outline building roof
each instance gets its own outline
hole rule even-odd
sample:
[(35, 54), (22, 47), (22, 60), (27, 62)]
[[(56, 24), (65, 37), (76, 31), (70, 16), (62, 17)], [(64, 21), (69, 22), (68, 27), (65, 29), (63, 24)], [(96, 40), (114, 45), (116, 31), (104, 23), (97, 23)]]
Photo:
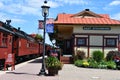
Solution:
[(97, 14), (93, 12), (88, 9), (85, 9), (85, 10), (76, 14), (65, 14), (67, 13), (58, 14), (57, 18), (54, 23), (55, 24), (88, 24), (97, 25), (95, 24), (99, 25), (97, 24), (102, 25), (120, 25), (120, 21), (118, 20), (111, 19), (108, 14)]

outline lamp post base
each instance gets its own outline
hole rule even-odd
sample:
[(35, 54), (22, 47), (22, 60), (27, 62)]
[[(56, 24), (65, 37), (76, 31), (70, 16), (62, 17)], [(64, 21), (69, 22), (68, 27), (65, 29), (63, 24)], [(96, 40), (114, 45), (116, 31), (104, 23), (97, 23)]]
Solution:
[(44, 69), (41, 69), (41, 70), (38, 75), (39, 76), (44, 75), (45, 77), (46, 73)]

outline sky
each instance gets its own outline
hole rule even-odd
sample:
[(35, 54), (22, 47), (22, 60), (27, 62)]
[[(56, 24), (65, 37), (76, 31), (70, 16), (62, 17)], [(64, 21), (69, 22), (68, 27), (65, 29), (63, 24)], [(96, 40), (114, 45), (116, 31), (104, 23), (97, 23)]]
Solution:
[[(38, 30), (38, 20), (42, 20), (44, 19), (42, 15), (41, 7), (44, 3), (44, 0), (0, 0), (0, 21), (6, 22), (5, 21), (10, 19), (11, 21), (11, 25), (16, 28), (20, 27), (21, 29), (22, 30), (27, 33), (30, 34), (34, 33), (43, 34), (42, 30)], [(56, 18), (59, 13), (67, 13), (74, 14), (82, 11), (86, 9), (90, 9), (90, 11), (92, 11), (98, 14), (109, 14), (112, 19), (120, 20), (120, 0), (46, 0), (49, 2), (47, 3), (50, 7), (49, 11), (49, 15), (48, 18)], [(46, 43), (52, 43), (49, 40), (48, 36), (46, 34)]]

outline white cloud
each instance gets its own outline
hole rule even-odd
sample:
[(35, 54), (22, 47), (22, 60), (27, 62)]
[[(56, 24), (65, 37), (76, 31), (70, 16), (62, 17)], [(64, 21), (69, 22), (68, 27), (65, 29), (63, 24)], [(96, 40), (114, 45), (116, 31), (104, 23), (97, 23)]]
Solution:
[(48, 0), (48, 4), (51, 8), (55, 8), (66, 5), (67, 4), (74, 5), (74, 4), (78, 5), (81, 4), (82, 5), (87, 4), (89, 3), (85, 0)]
[[(18, 0), (20, 1), (9, 0), (5, 1), (7, 0), (1, 0), (0, 3), (0, 7), (1, 9), (0, 10), (4, 11), (4, 12), (13, 14), (22, 15), (30, 15), (28, 14), (32, 15), (39, 16), (41, 12), (41, 7), (44, 3), (44, 0)], [(87, 2), (83, 0), (48, 0), (48, 4), (51, 8), (55, 8), (68, 4), (72, 5), (73, 4), (87, 4)]]
[(3, 7), (3, 3), (1, 1), (0, 3), (0, 8), (2, 8)]
[(38, 9), (31, 7), (27, 6), (23, 6), (21, 11), (22, 11), (23, 14), (30, 14), (39, 16), (41, 12), (40, 13), (40, 9)]
[(103, 9), (107, 11), (112, 11), (112, 12), (116, 11), (120, 11), (118, 10), (120, 5), (120, 0), (115, 0), (113, 1), (112, 1), (106, 5), (105, 6)]
[[(44, 2), (44, 0), (25, 0), (26, 4), (27, 5), (31, 7), (37, 8), (41, 8), (41, 6)], [(24, 2), (24, 4), (25, 4), (25, 3)]]
[(22, 23), (26, 22), (26, 21), (17, 17), (13, 16), (11, 17), (4, 13), (0, 13), (0, 21), (6, 22), (6, 20), (10, 20), (11, 19), (13, 23)]
[[(16, 1), (10, 2), (9, 4), (7, 3), (8, 2), (0, 1), (0, 7), (2, 7), (0, 10), (2, 10), (4, 12), (15, 14), (26, 15), (30, 14), (38, 16), (38, 13), (40, 13), (41, 6), (43, 3), (43, 2), (36, 0), (28, 0), (23, 2), (23, 0), (20, 1), (22, 2), (18, 1), (20, 2), (14, 2)], [(35, 1), (36, 1), (36, 2), (35, 3)]]
[(120, 20), (120, 13), (119, 13), (112, 15), (112, 18), (118, 20)]
[(9, 13), (17, 14), (21, 14), (22, 13), (21, 9), (22, 11), (22, 6), (19, 4), (11, 4), (9, 5), (4, 7), (5, 11)]
[(17, 18), (13, 18), (11, 19), (13, 23), (25, 23), (26, 21), (27, 20), (20, 19), (19, 17), (19, 19)]
[(114, 0), (116, 1), (112, 1), (109, 5), (111, 6), (115, 6), (120, 5), (120, 0)]
[(61, 2), (60, 5), (61, 3), (72, 4), (82, 4), (80, 5), (88, 4), (86, 0), (55, 0)]
[(48, 4), (50, 7), (55, 8), (60, 7), (58, 6), (62, 6), (64, 5), (58, 2), (49, 1)]
[(0, 21), (1, 21), (5, 22), (7, 18), (5, 15), (6, 14), (0, 13)]

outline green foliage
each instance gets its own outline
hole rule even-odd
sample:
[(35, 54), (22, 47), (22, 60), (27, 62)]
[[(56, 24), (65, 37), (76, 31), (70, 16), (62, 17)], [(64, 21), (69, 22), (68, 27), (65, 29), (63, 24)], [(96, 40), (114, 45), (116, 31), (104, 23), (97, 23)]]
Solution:
[(83, 67), (89, 67), (89, 64), (87, 60), (83, 60)]
[(120, 52), (118, 51), (110, 51), (107, 53), (106, 60), (109, 61), (114, 60), (114, 57), (117, 57), (115, 56), (120, 57)]
[(89, 58), (88, 61), (90, 69), (91, 68), (98, 68), (98, 64), (93, 58)]
[(35, 38), (37, 41), (41, 41), (43, 39), (42, 35), (38, 34), (36, 34)]
[(75, 55), (75, 60), (79, 60), (77, 59), (82, 60), (85, 58), (85, 52), (83, 51), (78, 50), (76, 56)]
[[(82, 58), (77, 58), (77, 59), (74, 63), (76, 66), (81, 67), (87, 67), (94, 68), (107, 69), (120, 69), (119, 67), (120, 67), (120, 66), (115, 65), (117, 64), (113, 61), (113, 58), (117, 56), (118, 57), (120, 57), (120, 53), (117, 51), (111, 51), (108, 53), (106, 58), (108, 59), (104, 60), (104, 54), (100, 51), (94, 51), (92, 55), (92, 57), (91, 57), (86, 60), (82, 59), (83, 60), (79, 60)], [(80, 53), (82, 52), (78, 52), (78, 54)]]
[(107, 68), (107, 61), (103, 60), (100, 62), (99, 63), (98, 68), (105, 69)]
[(114, 61), (108, 61), (107, 64), (107, 68), (110, 69), (116, 69), (116, 65)]
[(94, 51), (92, 54), (92, 58), (97, 62), (98, 62), (102, 61), (104, 57), (104, 53), (100, 51)]
[(76, 60), (74, 64), (79, 67), (89, 67), (89, 62), (88, 64), (87, 60)]
[(87, 67), (94, 68), (107, 69), (118, 69), (116, 67), (116, 63), (113, 61), (107, 61), (103, 60), (100, 62), (95, 61), (93, 58), (89, 58), (86, 60), (76, 60), (74, 64), (76, 65), (74, 66), (83, 67)]
[(46, 68), (49, 69), (56, 69), (61, 70), (63, 65), (58, 59), (58, 58), (51, 56), (50, 56), (45, 60), (46, 66)]
[(83, 63), (83, 60), (77, 60), (74, 62), (75, 66), (81, 67)]

